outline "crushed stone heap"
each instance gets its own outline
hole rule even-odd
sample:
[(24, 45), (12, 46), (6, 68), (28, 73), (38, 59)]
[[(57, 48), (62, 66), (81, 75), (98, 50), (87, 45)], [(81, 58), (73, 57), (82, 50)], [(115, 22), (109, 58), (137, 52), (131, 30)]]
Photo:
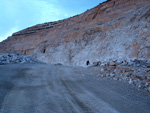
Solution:
[(7, 64), (17, 64), (22, 63), (20, 64), (31, 63), (43, 63), (43, 62), (36, 60), (38, 59), (33, 58), (30, 56), (21, 55), (17, 54), (0, 54), (0, 65)]

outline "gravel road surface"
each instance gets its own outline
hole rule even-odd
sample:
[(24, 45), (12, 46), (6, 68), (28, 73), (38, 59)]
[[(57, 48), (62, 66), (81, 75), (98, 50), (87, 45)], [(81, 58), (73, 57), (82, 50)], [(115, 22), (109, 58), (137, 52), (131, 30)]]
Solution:
[(138, 90), (133, 86), (123, 82), (98, 78), (92, 75), (92, 69), (87, 68), (75, 67), (74, 68), (62, 66), (41, 64), (12, 64), (10, 65), (0, 65), (0, 113), (150, 113), (150, 94), (142, 90)]

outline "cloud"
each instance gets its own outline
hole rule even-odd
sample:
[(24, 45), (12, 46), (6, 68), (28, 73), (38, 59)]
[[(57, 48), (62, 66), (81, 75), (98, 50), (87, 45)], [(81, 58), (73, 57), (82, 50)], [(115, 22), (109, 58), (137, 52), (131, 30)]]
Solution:
[[(59, 7), (58, 6), (58, 1), (57, 0), (49, 2), (45, 0), (46, 1), (43, 1), (37, 2), (37, 6), (39, 3), (40, 8), (39, 15), (40, 13), (40, 21), (43, 22), (55, 21), (66, 18), (70, 16), (69, 14)], [(43, 5), (40, 6), (41, 3)]]
[[(86, 7), (93, 7), (99, 3), (101, 1), (97, 0), (92, 1), (90, 0), (77, 0), (73, 1), (69, 0), (0, 0), (0, 40), (2, 40), (12, 33), (12, 31), (15, 32), (37, 24), (64, 19), (74, 15), (79, 14), (83, 12), (88, 8)], [(90, 5), (93, 3), (93, 6)]]
[[(52, 21), (57, 20), (61, 18), (63, 18), (63, 13), (61, 10), (57, 9), (55, 5), (57, 0), (56, 1), (52, 0), (50, 1), (52, 2), (48, 2), (44, 0), (0, 0), (0, 40), (2, 40), (7, 37), (7, 35), (11, 33), (13, 30), (13, 32), (17, 32), (17, 31), (33, 25), (46, 22), (48, 21)], [(13, 26), (18, 26), (17, 29)]]
[[(56, 0), (19, 0), (0, 0), (0, 38), (1, 38), (0, 40), (2, 40), (2, 38), (6, 38), (6, 36), (12, 29), (16, 29), (14, 30), (13, 31), (15, 32), (17, 31), (33, 25), (46, 22), (59, 20), (65, 18), (67, 18), (68, 14), (64, 12), (61, 9), (57, 8), (57, 5), (58, 1)], [(14, 28), (14, 26), (18, 26), (17, 29)]]
[(2, 41), (7, 37), (11, 36), (14, 32), (18, 31), (18, 28), (17, 27), (13, 27), (12, 29), (7, 32), (6, 33), (5, 35), (1, 36), (0, 37), (0, 43)]

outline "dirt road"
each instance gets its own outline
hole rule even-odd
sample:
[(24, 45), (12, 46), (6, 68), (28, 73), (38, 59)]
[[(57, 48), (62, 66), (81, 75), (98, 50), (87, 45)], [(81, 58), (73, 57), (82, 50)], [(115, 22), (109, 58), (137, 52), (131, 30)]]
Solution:
[(32, 64), (18, 64), (16, 65), (1, 65), (0, 68), (0, 113), (150, 113), (150, 98), (149, 94), (143, 91), (139, 91), (132, 86), (122, 82), (111, 80), (107, 80), (99, 78), (92, 76), (92, 70), (88, 68), (73, 68), (61, 66), (48, 65)]

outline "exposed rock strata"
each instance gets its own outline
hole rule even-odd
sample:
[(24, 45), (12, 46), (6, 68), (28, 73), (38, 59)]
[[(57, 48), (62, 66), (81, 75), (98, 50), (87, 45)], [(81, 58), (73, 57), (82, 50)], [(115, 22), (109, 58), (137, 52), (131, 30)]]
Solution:
[(96, 7), (81, 14), (67, 19), (55, 22), (51, 22), (37, 25), (15, 33), (10, 37), (4, 41), (0, 44), (0, 53), (16, 53), (28, 55), (31, 55), (38, 59), (48, 63), (54, 64), (59, 63), (67, 65), (80, 66), (86, 66), (86, 61), (95, 62), (100, 60), (117, 59), (130, 59), (134, 58), (138, 59), (142, 58), (148, 60), (150, 57), (150, 0), (110, 0), (101, 4)]

